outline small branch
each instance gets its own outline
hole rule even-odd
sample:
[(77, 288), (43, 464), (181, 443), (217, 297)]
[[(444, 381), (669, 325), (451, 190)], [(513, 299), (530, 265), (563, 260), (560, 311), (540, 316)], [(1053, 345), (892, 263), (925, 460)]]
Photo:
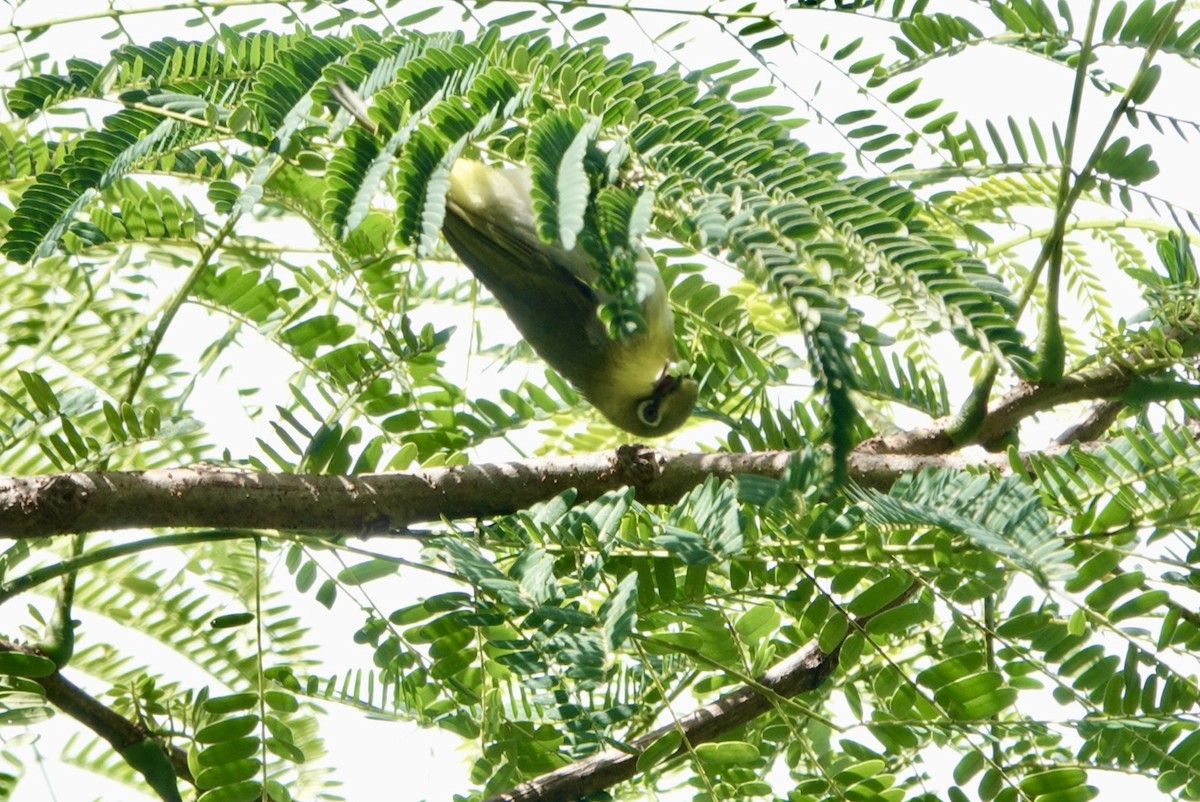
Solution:
[[(629, 779), (637, 773), (638, 754), (610, 749), (537, 777), (510, 790), (489, 798), (484, 802), (569, 802)], [(768, 696), (749, 686), (742, 687), (678, 719), (678, 724), (666, 724), (629, 744), (639, 752), (648, 748), (657, 740), (674, 732), (680, 732), (692, 746), (708, 742), (770, 710), (773, 703)], [(758, 683), (784, 698), (819, 687), (837, 666), (837, 649), (827, 655), (813, 645), (784, 661), (761, 678)], [(687, 747), (682, 743), (672, 757), (682, 755)]]
[[(45, 691), (47, 701), (109, 743), (118, 754), (126, 754), (133, 748), (154, 737), (142, 724), (129, 720), (105, 705), (70, 681), (58, 670), (52, 674), (35, 680)], [(194, 781), (188, 766), (186, 752), (178, 747), (162, 744), (177, 778), (193, 785)], [(38, 654), (37, 650), (0, 638), (0, 652)]]
[(287, 0), (205, 0), (201, 2), (194, 0), (184, 0), (180, 2), (169, 2), (158, 5), (124, 9), (105, 8), (69, 16), (59, 16), (26, 24), (12, 24), (0, 28), (0, 35), (19, 35), (23, 33), (38, 33), (51, 26), (61, 26), (69, 23), (98, 21), (106, 19), (117, 21), (122, 17), (143, 14), (152, 14), (170, 11), (184, 11), (221, 10), (242, 6), (252, 6), (261, 5), (267, 2), (286, 7)]
[(1048, 386), (1022, 384), (1002, 398), (985, 416), (971, 440), (957, 445), (953, 441), (948, 420), (940, 421), (929, 427), (869, 438), (858, 446), (859, 454), (892, 454), (929, 455), (947, 453), (961, 446), (977, 443), (989, 443), (1009, 432), (1025, 418), (1063, 404), (1090, 399), (1114, 399), (1127, 389), (1132, 379), (1132, 369), (1116, 364), (1067, 376), (1056, 385)]
[[(509, 514), (549, 499), (572, 487), (584, 502), (624, 487), (633, 487), (642, 503), (673, 503), (710, 475), (725, 479), (736, 475), (781, 476), (795, 455), (791, 452), (692, 454), (654, 451), (643, 446), (626, 446), (613, 451), (504, 463), (433, 469), (412, 473), (341, 476), (258, 473), (207, 465), (146, 471), (79, 472), (25, 477), (0, 477), (0, 537), (23, 538), (127, 528), (199, 527), (330, 532), (358, 536), (403, 532), (408, 525), (447, 519), (466, 519)], [(851, 454), (850, 475), (861, 486), (885, 489), (903, 474), (934, 467), (977, 468), (1007, 466), (1002, 458), (887, 454)]]
[[(1088, 184), (1117, 127), (1122, 121), (1133, 99), (1133, 93), (1151, 64), (1163, 41), (1185, 3), (1181, 0), (1175, 0), (1153, 39), (1143, 53), (1142, 60), (1122, 96), (1110, 114), (1105, 127), (1097, 139), (1086, 163), (1077, 173), (1065, 196), (1060, 194), (1051, 236), (1044, 241), (1043, 247), (1029, 273), (1029, 277), (1019, 302), (1018, 319), (1025, 308), (1042, 271), (1055, 248), (1060, 247), (1066, 220)], [(1064, 161), (1064, 180), (1071, 177), (1065, 174), (1071, 170), (1070, 162)], [(1087, 54), (1081, 51), (1080, 62), (1081, 71)], [(1095, 15), (1097, 3), (1093, 2), (1091, 14)], [(1077, 83), (1082, 81), (1082, 72), (1077, 72)], [(1089, 25), (1094, 24), (1094, 20), (1090, 18)]]
[[(697, 745), (712, 741), (773, 709), (778, 699), (786, 699), (821, 686), (837, 667), (841, 642), (827, 654), (814, 643), (776, 665), (754, 682), (746, 684), (708, 704), (631, 742), (632, 751), (609, 749), (530, 780), (512, 789), (488, 798), (485, 802), (571, 802), (634, 777), (638, 772), (637, 762), (642, 752), (663, 737), (677, 732), (684, 739), (668, 760), (687, 754)], [(870, 619), (903, 603), (919, 589), (920, 583), (914, 582), (903, 593), (876, 612), (853, 620), (848, 632), (862, 631)]]
[[(1039, 376), (1047, 383), (1056, 383), (1062, 378), (1066, 353), (1061, 326), (1059, 307), (1063, 246), (1067, 220), (1072, 204), (1068, 202), (1072, 188), (1071, 182), (1073, 160), (1085, 82), (1090, 67), (1094, 32), (1098, 16), (1100, 0), (1092, 0), (1076, 68), (1075, 77), (1063, 146), (1063, 161), (1055, 206), (1057, 211), (1050, 236), (1045, 241), (1037, 264), (1048, 264), (1045, 306), (1041, 330), (1040, 351), (1038, 355)], [(1023, 300), (1028, 300), (1033, 286), (1027, 285), (1027, 293)], [(1036, 276), (1037, 270), (1031, 272), (1031, 279)], [(1079, 181), (1085, 181), (1085, 176), (1080, 176)], [(1104, 147), (1102, 142), (1096, 147)]]
[(0, 583), (0, 605), (32, 588), (61, 576), (68, 575), (86, 567), (133, 554), (139, 554), (153, 549), (172, 548), (195, 543), (207, 543), (252, 537), (245, 530), (204, 530), (162, 535), (95, 549), (61, 561), (52, 563)]
[(124, 400), (130, 403), (134, 401), (145, 375), (177, 313), (189, 296), (196, 284), (208, 269), (214, 255), (234, 228), (241, 214), (235, 210), (228, 217), (211, 241), (205, 245), (192, 269), (182, 285), (177, 289), (173, 298), (164, 312), (134, 370), (127, 389)]
[(1094, 440), (1099, 437), (1112, 426), (1125, 404), (1120, 401), (1102, 401), (1095, 403), (1083, 419), (1065, 430), (1055, 439), (1055, 444), (1065, 446), (1075, 442), (1084, 442)]

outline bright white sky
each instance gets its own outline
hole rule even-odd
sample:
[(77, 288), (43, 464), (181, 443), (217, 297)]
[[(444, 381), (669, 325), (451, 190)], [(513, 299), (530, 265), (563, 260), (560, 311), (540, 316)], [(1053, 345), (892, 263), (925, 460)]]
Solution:
[[(341, 725), (327, 730), (327, 765), (335, 768), (349, 801), (379, 799), (380, 765), (395, 764), (397, 784), (385, 790), (389, 798), (443, 800), (464, 789), (468, 753), (455, 751), (458, 740), (438, 732), (373, 720), (331, 705), (328, 710)], [(943, 107), (972, 120), (1036, 117), (1047, 132), (1051, 121), (1062, 121), (1069, 98), (1071, 75), (1036, 58), (980, 46), (925, 72), (924, 96), (948, 98)], [(787, 78), (795, 94), (783, 89), (764, 102), (794, 105), (800, 115), (833, 117), (863, 104), (859, 87), (828, 65), (825, 56), (857, 36), (887, 37), (890, 27), (864, 18), (824, 11), (790, 12), (791, 28), (801, 45), (793, 55), (781, 47), (768, 52), (778, 74)], [(240, 455), (263, 429), (263, 421), (249, 421), (235, 389), (246, 384), (265, 388), (253, 401), (267, 408), (286, 401), (291, 365), (272, 356), (248, 334), (243, 352), (230, 354), (229, 366), (197, 391), (215, 442)], [(329, 674), (369, 663), (369, 653), (346, 643), (350, 621), (360, 621), (359, 607), (344, 596), (331, 614), (307, 597), (294, 600), (318, 642), (330, 644), (323, 655)], [(38, 770), (22, 750), (28, 773), (13, 802), (80, 799), (84, 787), (88, 797), (128, 798), (128, 789), (106, 789), (95, 777), (49, 762), (45, 784), (32, 777)], [(55, 28), (31, 45), (29, 52), (49, 52), (57, 59), (78, 55), (102, 62), (118, 41), (99, 38), (113, 27), (107, 20), (91, 20)], [(729, 58), (745, 58), (711, 27), (694, 18), (688, 28), (666, 40), (687, 67), (698, 67)], [(123, 25), (136, 42), (147, 42), (170, 35), (185, 39), (206, 36), (206, 29), (183, 27), (191, 12), (123, 15)], [(399, 581), (374, 583), (362, 588), (380, 610), (390, 610), (434, 591), (423, 573)], [(41, 0), (17, 6), (12, 16), (23, 24), (83, 14), (107, 4), (72, 0)], [(1184, 113), (1195, 108), (1191, 73), (1168, 67), (1153, 106)], [(197, 354), (205, 339), (193, 334), (213, 325), (205, 312), (186, 307), (165, 349), (182, 355)], [(668, 53), (650, 48), (648, 38), (625, 18), (625, 31), (611, 33), (613, 55), (629, 48), (637, 58), (667, 61)], [(1195, 208), (1196, 175), (1164, 174), (1153, 186), (1156, 192)], [(813, 123), (799, 132), (814, 148), (847, 152), (848, 145), (828, 128)], [(1196, 164), (1182, 156), (1184, 144), (1172, 137), (1154, 137), (1144, 132), (1166, 164)], [(1082, 143), (1103, 124), (1111, 105), (1094, 94), (1085, 110)], [(421, 30), (457, 29), (462, 22), (458, 6), (436, 3), (446, 10), (420, 24)], [(1136, 54), (1104, 54), (1111, 78), (1121, 84), (1131, 72)], [(1124, 800), (1133, 791), (1114, 776), (1092, 776), (1091, 783), (1104, 783), (1100, 800)], [(226, 24), (253, 17), (279, 18), (279, 9), (258, 6), (248, 9), (232, 8), (219, 19)], [(983, 28), (987, 18), (983, 8), (960, 2), (933, 3), (949, 13), (972, 15)], [(514, 340), (516, 335), (498, 311), (485, 325), (490, 336)], [(463, 320), (454, 343), (466, 378), (469, 321)], [(1046, 421), (1045, 433), (1022, 432), (1030, 446), (1061, 431), (1064, 420)], [(46, 737), (40, 753), (49, 760), (62, 740), (53, 728), (38, 728)], [(680, 18), (650, 15), (639, 19), (649, 30), (659, 31)], [(368, 547), (416, 558), (409, 545), (370, 542)], [(492, 18), (518, 10), (516, 3), (493, 3), (480, 16)], [(419, 310), (415, 317), (446, 325), (446, 309)], [(473, 381), (494, 382), (494, 369), (476, 359), (469, 371), (485, 371)], [(424, 1), (402, 3), (393, 19), (413, 13), (431, 4)], [(104, 638), (105, 623), (88, 620), (85, 638)], [(186, 677), (192, 666), (159, 664), (168, 675)], [(952, 398), (961, 398), (965, 377), (949, 375)], [(1077, 27), (1082, 27), (1087, 4), (1073, 0)], [(511, 450), (477, 454), (478, 459), (508, 459)], [(6, 65), (20, 62), (21, 51), (6, 49)], [(280, 241), (294, 242), (305, 232), (282, 232)], [(129, 632), (113, 630), (112, 640), (128, 644)], [(817, 48), (826, 34), (832, 43), (823, 55)], [(10, 48), (12, 37), (0, 35), (0, 49)], [(0, 11), (0, 30), (8, 23), (7, 9)], [(127, 9), (149, 5), (121, 2), (117, 7)], [(506, 374), (504, 384), (514, 384), (521, 378)], [(1135, 789), (1153, 795), (1152, 784)], [(0, 79), (2, 85), (11, 85), (11, 74)], [(281, 565), (275, 575), (287, 578)], [(1125, 279), (1113, 271), (1113, 282)], [(1108, 264), (1100, 254), (1095, 264)]]

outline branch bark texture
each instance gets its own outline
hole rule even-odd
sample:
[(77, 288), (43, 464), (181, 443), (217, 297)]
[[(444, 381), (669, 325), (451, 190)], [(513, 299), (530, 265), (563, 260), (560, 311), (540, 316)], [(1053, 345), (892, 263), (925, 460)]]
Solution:
[[(641, 446), (625, 446), (615, 451), (505, 463), (463, 466), (408, 473), (342, 476), (257, 473), (219, 467), (201, 466), (146, 471), (82, 472), (23, 477), (0, 477), (0, 537), (21, 538), (128, 528), (195, 527), (324, 531), (361, 536), (401, 532), (410, 525), (444, 519), (487, 517), (513, 513), (574, 487), (580, 500), (592, 500), (611, 490), (631, 486), (642, 503), (674, 503), (708, 476), (729, 477), (736, 475), (782, 476), (794, 454), (790, 452), (690, 454), (655, 451)], [(851, 475), (861, 485), (886, 489), (899, 475), (935, 466), (976, 467), (1005, 465), (999, 458), (886, 454), (852, 456)]]

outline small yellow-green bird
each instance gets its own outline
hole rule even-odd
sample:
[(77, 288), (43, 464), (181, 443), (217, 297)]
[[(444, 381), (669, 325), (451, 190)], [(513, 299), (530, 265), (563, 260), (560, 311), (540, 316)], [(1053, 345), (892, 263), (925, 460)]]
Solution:
[(579, 246), (570, 251), (541, 240), (537, 234), (527, 170), (494, 168), (462, 157), (452, 165), (443, 234), (455, 252), (501, 304), (526, 341), (551, 366), (575, 386), (612, 424), (641, 437), (661, 436), (679, 427), (690, 415), (697, 399), (698, 385), (690, 376), (677, 376), (677, 355), (672, 311), (660, 273), (647, 252), (640, 253), (636, 266), (644, 328), (622, 339), (612, 339), (597, 314), (598, 307), (609, 300), (594, 287), (599, 274), (593, 261)]
[[(528, 170), (490, 167), (479, 162), (461, 157), (452, 165), (443, 234), (454, 251), (500, 303), (527, 342), (613, 424), (637, 436), (661, 436), (678, 428), (690, 415), (697, 401), (698, 384), (691, 376), (679, 376), (673, 315), (662, 278), (650, 255), (643, 250), (635, 263), (644, 328), (620, 340), (611, 338), (597, 313), (600, 306), (611, 300), (595, 288), (598, 271), (594, 262), (578, 245), (570, 251), (541, 240), (537, 232)], [(363, 102), (350, 87), (339, 81), (332, 89), (334, 98), (366, 128), (376, 130)]]

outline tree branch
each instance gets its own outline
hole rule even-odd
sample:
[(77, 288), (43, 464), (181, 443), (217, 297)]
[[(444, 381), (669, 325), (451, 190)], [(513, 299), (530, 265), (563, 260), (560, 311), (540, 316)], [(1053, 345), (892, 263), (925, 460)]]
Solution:
[[(441, 468), (409, 473), (342, 476), (259, 473), (212, 466), (125, 472), (82, 472), (24, 477), (0, 477), (0, 537), (23, 538), (127, 528), (226, 527), (243, 530), (261, 528), (333, 532), (358, 536), (402, 532), (408, 525), (439, 520), (496, 516), (513, 513), (574, 487), (580, 500), (592, 500), (607, 492), (630, 485), (643, 503), (673, 503), (710, 475), (724, 478), (738, 475), (781, 476), (794, 456), (793, 452), (690, 454), (654, 451), (643, 446), (624, 446), (614, 451), (515, 462)], [(886, 489), (902, 474), (934, 467), (1004, 467), (1005, 460), (984, 457), (884, 455), (851, 455), (850, 476), (862, 486)]]
[[(779, 477), (792, 457), (792, 452), (681, 454), (632, 445), (608, 452), (497, 464), (434, 469), (412, 473), (321, 476), (259, 473), (206, 465), (139, 472), (83, 472), (25, 477), (0, 477), (0, 537), (18, 538), (134, 527), (196, 527), (264, 528), (332, 532), (359, 536), (400, 532), (410, 525), (435, 520), (494, 516), (516, 512), (573, 487), (584, 501), (622, 487), (634, 487), (643, 503), (672, 503), (710, 474), (721, 478), (741, 474)], [(1025, 418), (1066, 403), (1092, 399), (1110, 401), (1087, 426), (1069, 435), (1077, 440), (1108, 427), (1121, 406), (1120, 399), (1141, 380), (1134, 358), (1066, 376), (1056, 385), (1019, 385), (985, 414), (972, 440), (955, 444), (951, 417), (924, 428), (873, 437), (858, 444), (850, 458), (850, 477), (863, 486), (886, 489), (902, 474), (932, 467), (1005, 467), (1004, 460), (947, 456), (965, 445), (997, 443)], [(1186, 355), (1200, 351), (1200, 337), (1190, 330), (1164, 330), (1164, 339), (1178, 343)], [(1177, 396), (1178, 387), (1168, 382), (1162, 400)], [(1138, 401), (1154, 400), (1152, 390)]]
[[(1063, 404), (1090, 399), (1110, 399), (1121, 395), (1130, 385), (1132, 374), (1125, 366), (1113, 365), (1107, 367), (1064, 377), (1059, 384), (1049, 386), (1022, 384), (1007, 394), (987, 413), (974, 437), (962, 445), (990, 443), (1001, 437), (1019, 424), (1023, 419)], [(949, 433), (949, 418), (928, 427), (873, 437), (860, 444), (858, 451), (862, 454), (898, 454), (921, 455), (944, 454), (957, 449)]]
[[(131, 721), (105, 705), (66, 678), (59, 670), (51, 674), (34, 680), (43, 688), (48, 702), (86, 727), (111, 745), (116, 753), (125, 757), (150, 742), (164, 749), (176, 777), (190, 784), (194, 784), (184, 749), (162, 743), (140, 723)], [(0, 652), (40, 654), (37, 650), (0, 637)]]
[[(915, 455), (948, 454), (964, 446), (975, 444), (986, 445), (997, 442), (1026, 418), (1063, 404), (1086, 400), (1108, 401), (1117, 405), (1102, 408), (1097, 412), (1099, 416), (1077, 432), (1059, 437), (1059, 443), (1069, 436), (1075, 440), (1085, 440), (1104, 431), (1124, 405), (1122, 397), (1140, 382), (1145, 382), (1151, 371), (1161, 371), (1161, 364), (1148, 367), (1141, 363), (1149, 358), (1153, 362), (1154, 348), (1139, 348), (1108, 364), (1068, 375), (1054, 385), (1021, 384), (1006, 395), (985, 414), (973, 436), (963, 442), (956, 443), (953, 436), (956, 417), (945, 418), (928, 427), (872, 437), (862, 442), (855, 450), (860, 455), (902, 454)], [(1179, 345), (1184, 357), (1200, 353), (1200, 334), (1193, 328), (1174, 327), (1162, 329), (1162, 341)], [(1181, 397), (1164, 388), (1159, 398), (1152, 392), (1144, 392), (1130, 404)]]
[(1055, 443), (1061, 445), (1069, 445), (1074, 442), (1082, 442), (1096, 439), (1113, 425), (1125, 404), (1120, 401), (1100, 401), (1095, 403), (1083, 419), (1066, 429), (1055, 439)]
[[(829, 652), (823, 652), (815, 643), (779, 663), (754, 682), (743, 686), (694, 711), (631, 742), (634, 752), (609, 749), (530, 780), (512, 789), (488, 798), (484, 802), (571, 802), (634, 777), (638, 772), (637, 762), (642, 752), (664, 736), (679, 732), (683, 740), (668, 760), (684, 755), (697, 745), (714, 740), (774, 708), (777, 698), (785, 699), (820, 687), (836, 668), (842, 642)], [(903, 603), (921, 586), (914, 581), (906, 590), (886, 605), (872, 614), (854, 619), (847, 633), (863, 630), (870, 619)]]

